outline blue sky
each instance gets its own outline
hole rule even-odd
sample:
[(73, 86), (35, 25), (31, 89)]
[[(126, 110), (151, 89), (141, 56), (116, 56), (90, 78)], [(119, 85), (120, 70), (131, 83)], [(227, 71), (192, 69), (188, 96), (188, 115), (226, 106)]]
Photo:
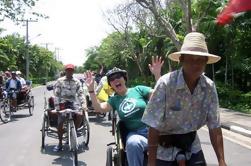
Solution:
[[(83, 64), (85, 59), (85, 49), (99, 44), (103, 38), (107, 37), (107, 34), (113, 31), (112, 27), (107, 24), (102, 14), (102, 12), (112, 7), (124, 0), (92, 0), (88, 1), (82, 0), (39, 0), (36, 5), (35, 10), (41, 13), (47, 14), (50, 18), (45, 20), (41, 19), (37, 22), (31, 22), (29, 25), (29, 38), (31, 43), (39, 45), (45, 47), (45, 43), (48, 43), (49, 50), (53, 51), (57, 50), (56, 53), (57, 57), (65, 64), (72, 63), (79, 66)], [(0, 26), (8, 30), (1, 35), (11, 34), (17, 32), (24, 36), (25, 36), (26, 30), (25, 26), (21, 25), (17, 26), (13, 24), (9, 21), (6, 21)]]

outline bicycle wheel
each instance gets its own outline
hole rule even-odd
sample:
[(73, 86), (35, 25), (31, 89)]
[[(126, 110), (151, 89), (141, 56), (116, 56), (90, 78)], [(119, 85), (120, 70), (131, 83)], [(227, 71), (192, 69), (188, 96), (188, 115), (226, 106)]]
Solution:
[(34, 107), (34, 96), (30, 96), (29, 101), (28, 99), (28, 103), (29, 113), (31, 117), (33, 115)]
[(89, 119), (88, 114), (89, 113), (85, 112), (85, 115), (83, 119), (83, 124), (82, 131), (83, 135), (82, 133), (83, 137), (83, 144), (86, 146), (88, 146), (89, 142), (90, 132)]
[(46, 133), (45, 135), (46, 121), (46, 117), (47, 116), (43, 115), (42, 130), (41, 128), (42, 136), (42, 143), (41, 148), (44, 149), (45, 147), (45, 137)]
[(1, 119), (3, 123), (8, 123), (11, 119), (11, 112), (9, 104), (8, 106), (8, 101), (4, 100), (6, 101), (3, 101), (3, 102), (0, 109), (0, 119)]
[(106, 166), (113, 166), (112, 156), (112, 152), (113, 150), (112, 146), (108, 146), (107, 148), (106, 155)]
[(73, 153), (73, 158), (74, 166), (78, 166), (78, 155), (77, 150), (74, 150)]
[(76, 166), (78, 165), (78, 146), (77, 135), (74, 123), (75, 122), (71, 121), (69, 127), (70, 125), (70, 129), (69, 134), (70, 132), (69, 140), (69, 144), (71, 152), (72, 152), (74, 164)]
[(69, 142), (69, 146), (71, 151), (74, 151), (76, 149), (77, 151), (78, 147), (77, 135), (76, 131), (75, 126), (73, 121), (71, 121), (69, 126), (70, 126), (68, 133), (69, 131), (69, 138), (68, 136)]

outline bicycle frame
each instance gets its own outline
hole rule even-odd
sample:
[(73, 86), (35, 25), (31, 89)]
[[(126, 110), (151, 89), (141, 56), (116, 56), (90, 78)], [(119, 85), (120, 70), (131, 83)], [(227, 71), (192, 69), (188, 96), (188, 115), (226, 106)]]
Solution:
[(67, 133), (68, 144), (69, 146), (69, 151), (73, 152), (73, 156), (75, 165), (78, 165), (78, 152), (77, 154), (78, 148), (78, 141), (77, 137), (76, 128), (74, 123), (73, 114), (79, 111), (77, 110), (69, 109), (66, 109), (59, 111), (59, 113), (66, 114)]

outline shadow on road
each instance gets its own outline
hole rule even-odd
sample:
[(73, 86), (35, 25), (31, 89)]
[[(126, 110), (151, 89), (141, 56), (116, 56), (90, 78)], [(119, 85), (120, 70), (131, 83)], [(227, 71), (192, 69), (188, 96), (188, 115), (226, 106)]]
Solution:
[[(69, 152), (67, 147), (64, 147), (62, 151), (56, 152), (53, 151), (53, 147), (56, 145), (47, 145), (46, 144), (45, 149), (41, 149), (41, 153), (44, 154), (46, 154), (54, 156), (59, 156), (52, 161), (52, 165), (57, 165), (66, 166), (73, 165), (73, 159), (72, 155), (73, 155), (70, 151)], [(82, 148), (84, 147), (80, 147), (80, 149), (78, 153), (81, 153), (85, 151), (85, 150), (89, 150), (89, 148), (88, 147)], [(78, 161), (78, 165), (81, 166), (87, 166), (87, 164), (83, 161)]]
[(97, 125), (100, 125), (106, 127), (111, 127), (112, 126), (111, 121), (107, 121), (107, 119), (106, 118), (102, 118), (95, 116), (89, 116), (89, 122), (94, 123)]

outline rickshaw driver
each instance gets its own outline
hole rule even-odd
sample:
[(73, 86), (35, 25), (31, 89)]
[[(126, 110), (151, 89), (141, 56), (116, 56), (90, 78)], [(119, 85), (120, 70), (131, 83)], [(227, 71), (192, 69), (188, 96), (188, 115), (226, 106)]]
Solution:
[[(81, 87), (81, 84), (79, 80), (73, 77), (74, 70), (75, 66), (72, 64), (68, 64), (64, 66), (65, 72), (65, 76), (58, 79), (54, 87), (55, 102), (55, 106), (56, 110), (59, 110), (59, 103), (66, 101), (70, 101), (74, 103), (79, 102), (81, 105), (81, 109), (75, 115), (74, 120), (76, 128), (76, 129), (80, 127), (83, 118), (82, 117), (83, 114), (87, 109), (85, 97), (83, 95), (83, 91)], [(63, 127), (64, 122), (66, 117), (61, 114), (58, 114), (58, 127), (57, 125), (59, 141), (58, 145), (54, 147), (53, 151), (61, 151), (62, 149), (62, 142), (64, 130)]]

